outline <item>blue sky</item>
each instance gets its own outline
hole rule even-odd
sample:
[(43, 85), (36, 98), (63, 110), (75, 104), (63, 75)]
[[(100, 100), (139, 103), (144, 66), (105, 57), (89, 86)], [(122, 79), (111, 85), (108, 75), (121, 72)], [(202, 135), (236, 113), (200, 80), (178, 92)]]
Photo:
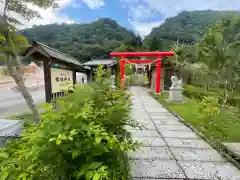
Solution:
[(109, 17), (115, 20), (120, 24), (130, 29), (131, 25), (128, 20), (128, 14), (127, 9), (123, 7), (120, 1), (109, 0), (105, 0), (104, 2), (105, 4), (98, 8), (93, 9), (92, 5), (89, 7), (85, 2), (79, 3), (77, 7), (73, 6), (69, 6), (61, 10), (61, 14), (62, 13), (66, 14), (71, 17), (71, 19), (77, 23), (86, 23), (97, 20), (99, 18)]
[[(150, 33), (151, 29), (163, 23), (166, 18), (171, 17), (176, 15), (180, 12), (184, 10), (192, 11), (193, 10), (240, 10), (240, 0), (230, 0), (232, 1), (224, 0), (59, 0), (60, 7), (57, 9), (41, 9), (28, 4), (29, 7), (39, 11), (43, 19), (33, 19), (30, 21), (24, 21), (24, 26), (23, 28), (30, 27), (35, 24), (38, 25), (42, 24), (59, 23), (65, 22), (66, 23), (86, 23), (97, 20), (99, 18), (107, 17), (116, 20), (119, 24), (128, 28), (139, 34), (144, 37), (146, 35)], [(0, 3), (0, 11), (2, 9)]]

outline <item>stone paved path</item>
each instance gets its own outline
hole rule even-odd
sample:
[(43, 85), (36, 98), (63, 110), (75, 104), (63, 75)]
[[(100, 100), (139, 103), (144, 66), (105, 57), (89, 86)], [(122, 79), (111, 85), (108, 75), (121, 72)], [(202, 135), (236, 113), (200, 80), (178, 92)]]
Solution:
[(201, 139), (185, 125), (181, 123), (178, 119), (164, 108), (153, 98), (149, 95), (141, 87), (131, 87), (130, 92), (134, 94), (133, 101), (133, 108), (132, 115), (140, 124), (145, 125), (146, 130), (140, 130), (128, 129), (132, 134), (134, 139), (144, 143), (138, 151), (129, 155), (131, 159), (132, 167), (132, 180), (169, 179), (181, 179), (214, 180), (240, 180), (240, 171), (231, 164), (226, 161), (218, 152), (210, 147), (211, 146)]

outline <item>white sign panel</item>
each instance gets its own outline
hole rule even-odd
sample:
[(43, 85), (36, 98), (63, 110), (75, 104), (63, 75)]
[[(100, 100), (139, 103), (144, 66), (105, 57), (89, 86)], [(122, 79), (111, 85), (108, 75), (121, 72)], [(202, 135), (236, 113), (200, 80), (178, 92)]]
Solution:
[(73, 84), (73, 72), (69, 70), (58, 69), (56, 68), (51, 68), (51, 79), (52, 89), (52, 93), (55, 93), (60, 92), (65, 89), (67, 88), (67, 82), (70, 82), (68, 83)]

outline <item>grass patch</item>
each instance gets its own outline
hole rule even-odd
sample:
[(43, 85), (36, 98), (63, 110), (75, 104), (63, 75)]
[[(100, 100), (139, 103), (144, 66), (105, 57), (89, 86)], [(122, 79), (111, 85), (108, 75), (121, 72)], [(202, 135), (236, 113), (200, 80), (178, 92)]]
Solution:
[(27, 119), (32, 120), (33, 118), (32, 114), (30, 113), (22, 113), (24, 114), (16, 115), (11, 115), (7, 118), (9, 119), (12, 120), (10, 119), (19, 120), (23, 120)]
[(33, 117), (31, 113), (22, 113), (24, 114), (16, 115), (12, 115), (7, 118), (10, 120), (21, 120), (23, 123), (24, 127), (29, 126), (31, 126), (32, 125)]
[(168, 103), (163, 99), (167, 99), (168, 95), (168, 93), (163, 93), (160, 95), (154, 95), (154, 96), (159, 102), (170, 110), (175, 113), (181, 117), (188, 123), (192, 125), (196, 130), (202, 134), (208, 139), (215, 142), (221, 142), (225, 141), (232, 142), (240, 142), (239, 130), (240, 128), (240, 117), (238, 113), (236, 113), (234, 109), (230, 108), (227, 109), (222, 113), (211, 120), (204, 118), (201, 114), (198, 109), (198, 105), (199, 103), (197, 100), (184, 97), (184, 104), (176, 104)]
[(240, 142), (239, 130), (240, 128), (240, 116), (238, 112), (237, 114), (236, 108), (229, 107), (222, 113), (210, 120), (203, 116), (201, 114), (199, 110), (199, 101), (195, 99), (187, 98), (189, 97), (184, 97), (184, 104), (177, 104), (169, 103), (164, 100), (168, 98), (168, 93), (165, 92), (160, 95), (153, 94), (154, 97), (165, 107), (179, 116), (188, 124), (189, 124), (196, 129), (199, 135), (209, 142), (210, 144), (231, 161), (240, 169), (240, 157), (238, 157), (226, 150), (222, 144), (224, 142)]

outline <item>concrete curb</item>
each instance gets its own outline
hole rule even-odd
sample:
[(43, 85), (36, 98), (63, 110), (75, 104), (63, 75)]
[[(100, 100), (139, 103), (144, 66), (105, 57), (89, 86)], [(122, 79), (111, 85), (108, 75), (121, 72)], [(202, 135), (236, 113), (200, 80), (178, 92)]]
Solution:
[[(44, 84), (43, 85), (35, 86), (27, 87), (27, 90), (30, 92), (42, 89), (45, 87)], [(10, 89), (13, 91), (14, 92), (20, 92), (17, 86), (14, 87)]]
[(13, 81), (11, 82), (0, 82), (0, 84), (5, 84), (16, 83)]

